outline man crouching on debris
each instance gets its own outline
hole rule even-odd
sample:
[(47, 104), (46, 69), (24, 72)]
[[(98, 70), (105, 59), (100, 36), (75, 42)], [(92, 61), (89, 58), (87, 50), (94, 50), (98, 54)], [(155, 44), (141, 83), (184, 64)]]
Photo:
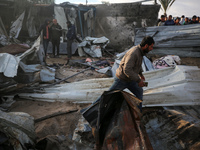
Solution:
[[(135, 96), (141, 100), (143, 100), (143, 88), (141, 88), (145, 86), (144, 80), (145, 82), (145, 78), (142, 73), (142, 64), (143, 56), (145, 55), (152, 50), (153, 50), (154, 43), (155, 43), (153, 38), (149, 36), (145, 36), (147, 37), (144, 37), (141, 43), (141, 44), (131, 48), (125, 55), (122, 59), (120, 63), (119, 67), (116, 71), (116, 77), (114, 78), (114, 82), (110, 88), (109, 90), (123, 90), (126, 88), (130, 90)], [(142, 102), (139, 107), (142, 112)]]

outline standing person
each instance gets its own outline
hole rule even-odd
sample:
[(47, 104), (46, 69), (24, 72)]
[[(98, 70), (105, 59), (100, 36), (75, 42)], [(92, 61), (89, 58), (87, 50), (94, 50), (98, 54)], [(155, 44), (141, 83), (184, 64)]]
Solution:
[(181, 25), (180, 22), (180, 18), (178, 16), (175, 21), (175, 25)]
[(164, 26), (165, 22), (165, 16), (163, 15), (161, 15), (161, 18), (159, 24), (158, 22), (158, 26)]
[(179, 23), (180, 23), (182, 26), (185, 21), (185, 16), (183, 15), (182, 14), (181, 19)]
[[(51, 33), (51, 40), (53, 47), (53, 55), (54, 59), (56, 57), (60, 57), (59, 54), (60, 36), (61, 38), (62, 33), (62, 29), (60, 25), (58, 24), (56, 19), (53, 19), (53, 24), (50, 29)], [(55, 47), (57, 50), (57, 54), (56, 56)]]
[[(142, 73), (142, 64), (143, 56), (147, 54), (149, 52), (153, 50), (154, 43), (155, 43), (153, 38), (151, 36), (148, 36), (144, 37), (140, 44), (134, 47), (133, 47), (126, 53), (122, 59), (118, 68), (116, 71), (116, 75), (113, 83), (109, 89), (109, 91), (114, 90), (123, 90), (126, 88), (130, 90), (135, 96), (141, 100), (143, 100), (143, 88), (141, 88), (145, 86), (144, 80), (145, 82), (145, 78)], [(142, 112), (142, 103), (140, 103), (140, 106), (138, 106)], [(100, 97), (93, 103), (94, 104), (100, 100)]]
[(183, 25), (188, 25), (189, 23), (189, 19), (190, 18), (186, 17), (184, 22)]
[(172, 15), (169, 15), (168, 20), (164, 22), (166, 23), (164, 25), (166, 26), (171, 25), (175, 25), (175, 23), (173, 19), (172, 20)]
[(67, 23), (68, 31), (66, 37), (67, 35), (67, 52), (68, 58), (66, 59), (70, 60), (72, 56), (72, 44), (74, 39), (76, 39), (76, 34), (75, 25), (71, 25), (73, 24), (69, 21), (67, 21)]
[(193, 24), (200, 23), (196, 21), (196, 17), (197, 18), (195, 14), (192, 18), (192, 19), (189, 23), (189, 24)]
[(196, 19), (197, 23), (200, 23), (200, 17), (197, 17)]
[(50, 20), (46, 19), (43, 25), (42, 24), (39, 30), (39, 34), (42, 30), (43, 41), (43, 45), (45, 54), (45, 58), (48, 57), (47, 50), (50, 39), (50, 30), (49, 26)]

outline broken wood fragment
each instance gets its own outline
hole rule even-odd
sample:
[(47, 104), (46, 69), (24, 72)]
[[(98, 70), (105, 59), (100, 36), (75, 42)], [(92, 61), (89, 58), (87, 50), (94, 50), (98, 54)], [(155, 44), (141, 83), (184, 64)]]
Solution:
[(45, 116), (42, 117), (34, 120), (35, 123), (37, 123), (44, 120), (55, 117), (61, 115), (67, 114), (71, 113), (76, 112), (79, 110), (77, 109), (73, 110), (71, 110), (63, 112), (58, 112)]

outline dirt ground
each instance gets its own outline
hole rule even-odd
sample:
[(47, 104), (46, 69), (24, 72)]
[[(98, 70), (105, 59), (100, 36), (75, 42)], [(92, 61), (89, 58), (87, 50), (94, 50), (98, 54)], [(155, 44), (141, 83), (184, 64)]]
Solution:
[[(63, 135), (68, 138), (72, 139), (74, 131), (81, 116), (80, 110), (90, 105), (88, 104), (77, 104), (69, 102), (49, 102), (35, 101), (19, 99), (16, 99), (16, 101), (11, 107), (9, 110), (11, 112), (25, 112), (29, 114), (35, 118), (35, 120), (45, 116), (61, 112), (75, 111), (73, 112), (64, 114), (41, 121), (35, 123), (35, 130), (37, 137), (37, 141), (50, 135)], [(53, 65), (57, 66), (56, 69), (56, 78), (58, 79), (62, 79), (73, 75), (89, 67), (81, 65), (73, 65), (69, 63), (66, 66), (66, 55), (62, 55), (61, 58), (49, 58), (47, 59), (47, 63), (49, 66)], [(94, 70), (88, 70), (83, 73), (81, 73), (67, 80), (69, 82), (81, 81), (82, 80), (94, 78), (98, 78), (107, 77), (107, 75), (99, 73)], [(200, 67), (200, 63), (199, 58), (181, 58), (182, 65), (196, 66)], [(76, 56), (71, 59), (74, 60), (86, 59), (86, 57), (80, 57)], [(112, 59), (106, 58), (111, 62), (115, 59), (110, 60)], [(97, 60), (99, 59), (94, 59)]]

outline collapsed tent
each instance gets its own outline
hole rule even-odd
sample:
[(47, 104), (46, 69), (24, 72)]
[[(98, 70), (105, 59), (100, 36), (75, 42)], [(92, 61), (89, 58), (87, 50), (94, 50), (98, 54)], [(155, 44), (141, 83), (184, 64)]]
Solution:
[[(200, 104), (199, 99), (200, 95), (199, 90), (200, 86), (199, 81), (200, 83), (200, 69), (195, 66), (189, 66), (177, 65), (176, 67), (172, 67), (150, 71), (143, 73), (148, 83), (148, 87), (144, 87), (143, 106), (169, 106), (196, 105)], [(77, 82), (57, 85), (53, 87), (45, 88), (40, 87), (40, 90), (37, 90), (33, 93), (18, 93), (19, 97), (27, 99), (45, 101), (64, 101), (85, 102), (89, 102), (91, 103), (97, 99), (104, 91), (108, 90), (113, 82), (113, 78), (102, 78), (96, 79), (85, 80)]]
[(104, 92), (101, 97), (101, 101), (93, 105), (84, 112), (83, 115), (93, 129), (93, 134), (95, 138), (96, 144), (96, 150), (103, 149), (113, 150), (116, 149), (134, 149), (143, 150), (141, 149), (149, 150), (153, 149), (147, 135), (144, 127), (140, 120), (141, 119), (141, 115), (140, 111), (137, 107), (141, 101), (135, 97), (128, 93), (124, 92), (114, 91)]
[[(40, 44), (40, 36), (35, 42), (32, 47), (19, 56), (14, 56), (7, 53), (1, 53), (0, 56), (0, 60), (1, 64), (5, 64), (0, 67), (0, 76), (2, 77), (0, 81), (4, 86), (0, 88), (0, 92), (9, 92), (18, 88), (18, 83), (24, 83), (22, 84), (32, 83), (36, 81), (49, 82), (50, 82), (54, 81), (55, 77), (55, 70), (48, 68), (44, 66), (45, 62), (44, 61), (44, 54), (42, 46)], [(9, 83), (8, 80), (12, 80)]]

